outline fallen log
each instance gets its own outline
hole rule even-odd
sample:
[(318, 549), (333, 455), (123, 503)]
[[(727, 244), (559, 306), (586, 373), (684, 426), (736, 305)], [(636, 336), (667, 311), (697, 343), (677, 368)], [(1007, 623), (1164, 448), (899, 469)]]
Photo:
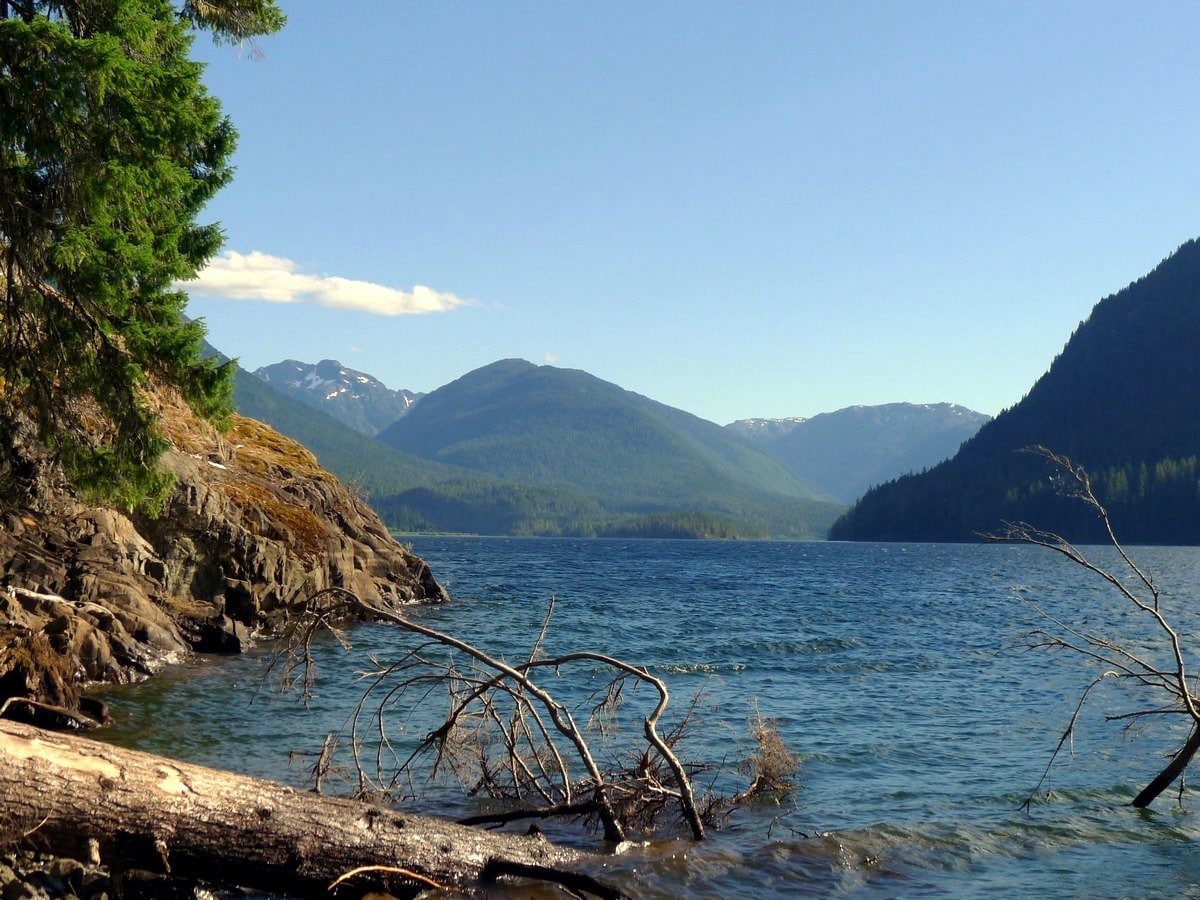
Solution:
[[(331, 883), (342, 881), (334, 895), (358, 896), (367, 888), (405, 896), (436, 885), (466, 887), (500, 875), (538, 873), (539, 879), (569, 882), (573, 888), (607, 897), (621, 894), (574, 871), (594, 857), (548, 843), (543, 838), (482, 831), (457, 824), (341, 798), (328, 797), (271, 782), (184, 763), (67, 734), (44, 731), (22, 723), (0, 720), (0, 839), (11, 840), (22, 835), (44, 843), (56, 853), (105, 864), (115, 874), (138, 869), (218, 885), (245, 887), (299, 897), (328, 897)], [(357, 868), (362, 875), (342, 878)]]

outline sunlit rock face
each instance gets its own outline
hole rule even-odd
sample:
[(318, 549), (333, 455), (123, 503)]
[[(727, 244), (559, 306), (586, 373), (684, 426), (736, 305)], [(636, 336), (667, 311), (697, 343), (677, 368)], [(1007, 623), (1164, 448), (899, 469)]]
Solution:
[(0, 609), (6, 619), (0, 639), (0, 702), (10, 696), (38, 697), (71, 707), (82, 684), (95, 681), (122, 682), (148, 676), (194, 649), (210, 652), (242, 650), (256, 633), (271, 631), (283, 610), (328, 587), (345, 588), (371, 604), (389, 607), (448, 599), (426, 564), (395, 541), (371, 509), (322, 468), (305, 448), (255, 420), (238, 417), (224, 434), (199, 421), (179, 398), (158, 394), (152, 400), (171, 446), (161, 463), (175, 480), (164, 510), (155, 517), (87, 505), (67, 484), (21, 422), (7, 423), (15, 449), (3, 475), (22, 482), (23, 501), (0, 510)]

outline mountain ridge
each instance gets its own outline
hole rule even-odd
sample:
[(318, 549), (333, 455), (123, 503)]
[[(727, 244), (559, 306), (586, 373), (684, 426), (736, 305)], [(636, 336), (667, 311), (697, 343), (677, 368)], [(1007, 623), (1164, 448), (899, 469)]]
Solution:
[(832, 529), (831, 538), (859, 540), (972, 540), (997, 530), (1006, 521), (1027, 521), (1077, 540), (1103, 540), (1106, 536), (1083, 506), (1057, 494), (1053, 473), (1039, 456), (1019, 451), (1040, 444), (1086, 468), (1123, 541), (1157, 543), (1200, 543), (1200, 500), (1196, 488), (1200, 442), (1200, 418), (1194, 414), (1200, 391), (1200, 369), (1193, 349), (1200, 340), (1200, 242), (1191, 239), (1145, 275), (1099, 301), (1023, 399), (988, 423), (951, 459), (918, 476), (902, 477), (869, 491)]
[[(238, 372), (236, 401), (241, 412), (262, 419), (311, 448), (328, 468), (357, 486), (392, 526), (407, 530), (443, 530), (487, 533), (682, 534), (821, 537), (846, 495), (846, 485), (816, 476), (782, 452), (806, 424), (820, 432), (824, 424), (855, 416), (884, 417), (887, 409), (954, 410), (972, 417), (983, 417), (956, 404), (892, 404), (877, 408), (862, 405), (812, 417), (740, 420), (724, 427), (620, 387), (581, 370), (542, 366), (512, 357), (483, 366), (426, 395), (405, 410), (423, 409), (407, 427), (398, 418), (374, 439), (349, 427), (320, 404), (278, 389), (280, 381), (301, 380), (342, 398), (334, 375), (364, 383), (380, 381), (327, 359), (315, 365), (286, 360), (259, 370), (260, 375)], [(856, 433), (826, 451), (856, 473), (877, 470), (859, 463), (881, 437)], [(634, 447), (653, 448), (642, 455), (657, 459), (658, 474), (631, 480), (628, 474), (642, 466)], [(917, 447), (913, 468), (927, 467), (950, 451)], [(553, 440), (528, 441), (530, 431), (556, 433)], [(390, 431), (409, 432), (389, 446)]]
[(953, 455), (962, 443), (976, 433), (990, 417), (955, 403), (895, 403), (876, 405), (857, 405), (807, 418), (741, 420), (725, 427), (738, 430), (793, 471), (843, 503), (852, 503), (870, 487), (905, 473), (926, 469)]

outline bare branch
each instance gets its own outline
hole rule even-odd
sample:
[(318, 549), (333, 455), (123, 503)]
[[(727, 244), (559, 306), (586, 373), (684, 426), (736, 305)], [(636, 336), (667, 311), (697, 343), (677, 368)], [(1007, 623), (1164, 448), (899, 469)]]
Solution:
[(1115, 673), (1106, 672), (1089, 684), (1080, 698), (1066, 728), (1060, 738), (1058, 743), (1047, 764), (1042, 776), (1022, 805), (1022, 808), (1030, 809), (1035, 798), (1044, 784), (1055, 761), (1065, 745), (1070, 745), (1073, 754), (1073, 739), (1077, 722), (1090, 691), (1107, 678), (1113, 677)]
[(1073, 628), (1039, 610), (1067, 637), (1041, 630), (1033, 632), (1034, 646), (1068, 650), (1104, 665), (1108, 669), (1085, 689), (1047, 768), (1025, 805), (1029, 806), (1065, 743), (1072, 737), (1082, 707), (1094, 686), (1109, 678), (1163, 691), (1174, 700), (1168, 707), (1155, 706), (1128, 713), (1108, 715), (1107, 720), (1139, 720), (1149, 716), (1184, 714), (1192, 720), (1192, 734), (1170, 763), (1133, 802), (1135, 806), (1146, 806), (1177, 778), (1200, 747), (1200, 702), (1189, 686), (1188, 668), (1179, 634), (1167, 618), (1163, 608), (1161, 592), (1150, 575), (1136, 563), (1117, 538), (1107, 510), (1094, 493), (1088, 473), (1063, 456), (1039, 445), (1026, 450), (1043, 458), (1055, 468), (1061, 478), (1060, 487), (1065, 495), (1084, 503), (1097, 516), (1128, 577), (1124, 578), (1086, 557), (1081, 550), (1061, 536), (1021, 522), (1006, 522), (1000, 532), (986, 536), (995, 541), (1026, 543), (1052, 550), (1115, 588), (1123, 598), (1152, 621), (1167, 646), (1171, 662), (1167, 667), (1158, 666), (1119, 641)]
[[(525, 663), (510, 664), (474, 646), (389, 610), (370, 606), (345, 589), (331, 587), (310, 598), (312, 612), (298, 624), (285, 659), (273, 661), (287, 684), (311, 691), (312, 656), (309, 648), (316, 633), (353, 613), (395, 625), (427, 640), (388, 666), (373, 659), (374, 668), (361, 674), (369, 682), (346, 723), (361, 794), (392, 791), (416, 777), (436, 778), (444, 768), (473, 793), (482, 790), (495, 797), (520, 802), (535, 796), (542, 804), (531, 810), (499, 812), (487, 820), (580, 814), (599, 822), (608, 841), (623, 841), (631, 825), (646, 826), (664, 806), (676, 806), (695, 839), (705, 837), (704, 817), (697, 806), (690, 772), (673, 750), (692, 711), (664, 738), (658, 730), (671, 698), (665, 682), (645, 669), (604, 654), (582, 651), (548, 657), (544, 649), (554, 604), (553, 599)], [(611, 745), (613, 718), (633, 688), (643, 684), (655, 689), (652, 708), (640, 720), (646, 745), (627, 769), (614, 760), (602, 767), (590, 740), (599, 736), (602, 747)], [(592, 708), (583, 726), (576, 720), (576, 711), (556, 699), (536, 678), (543, 672), (558, 674), (584, 663), (591, 678), (599, 665), (613, 674), (591, 695)], [(394, 710), (401, 710), (401, 730), (410, 726), (416, 709), (426, 705), (441, 688), (445, 689), (450, 709), (437, 726), (400, 753), (389, 729)], [(563, 752), (567, 746), (583, 768), (582, 780), (572, 778)], [(374, 746), (373, 774), (368, 774), (362, 752), (366, 746)]]

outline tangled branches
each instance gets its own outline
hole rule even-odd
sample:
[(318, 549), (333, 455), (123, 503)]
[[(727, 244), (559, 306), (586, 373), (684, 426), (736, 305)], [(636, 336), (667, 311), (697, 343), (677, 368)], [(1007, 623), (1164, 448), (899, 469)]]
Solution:
[(1095, 687), (1110, 679), (1135, 689), (1149, 690), (1157, 700), (1131, 712), (1106, 717), (1110, 720), (1139, 720), (1151, 717), (1183, 715), (1191, 722), (1190, 736), (1167, 765), (1133, 800), (1134, 807), (1146, 807), (1181, 775), (1200, 746), (1200, 698), (1189, 683), (1188, 669), (1180, 636), (1163, 609), (1161, 592), (1151, 576), (1133, 560), (1116, 536), (1107, 511), (1095, 495), (1087, 472), (1070, 460), (1043, 447), (1033, 447), (1028, 450), (1043, 457), (1057, 470), (1057, 479), (1066, 496), (1086, 504), (1099, 519), (1120, 562), (1125, 578), (1088, 558), (1081, 549), (1055, 533), (1043, 531), (1023, 522), (1005, 524), (1003, 531), (989, 536), (992, 540), (1025, 543), (1050, 549), (1111, 585), (1142, 617), (1150, 620), (1164, 648), (1161, 661), (1150, 657), (1145, 651), (1093, 632), (1077, 629), (1047, 615), (1057, 630), (1038, 629), (1033, 635), (1036, 647), (1068, 650), (1099, 663), (1104, 669), (1085, 689), (1033, 795), (1037, 793), (1057, 755), (1071, 739), (1088, 696)]
[[(606, 841), (621, 842), (633, 833), (648, 830), (663, 811), (673, 807), (696, 840), (705, 837), (705, 819), (721, 805), (712, 801), (702, 813), (697, 804), (690, 770), (674, 752), (692, 713), (665, 735), (659, 729), (670, 699), (666, 684), (646, 669), (605, 654), (583, 651), (550, 656), (543, 649), (550, 613), (526, 661), (513, 665), (470, 644), (391, 611), (370, 606), (349, 591), (332, 587), (311, 598), (288, 646), (277, 661), (284, 683), (307, 690), (312, 684), (311, 643), (317, 632), (354, 613), (389, 622), (422, 639), (393, 662), (372, 658), (373, 668), (362, 675), (368, 683), (351, 716), (347, 727), (359, 795), (417, 793), (418, 783), (449, 772), (471, 792), (505, 801), (508, 809), (466, 820), (477, 824), (559, 816), (581, 817), (599, 823)], [(621, 711), (638, 688), (650, 689), (652, 703), (639, 718), (644, 747), (623, 754), (613, 749)], [(543, 679), (581, 668), (588, 681), (599, 685), (585, 702), (570, 708), (543, 687)], [(435, 698), (445, 696), (449, 709), (438, 725), (405, 749), (404, 735)], [(328, 743), (320, 765), (328, 766)]]

